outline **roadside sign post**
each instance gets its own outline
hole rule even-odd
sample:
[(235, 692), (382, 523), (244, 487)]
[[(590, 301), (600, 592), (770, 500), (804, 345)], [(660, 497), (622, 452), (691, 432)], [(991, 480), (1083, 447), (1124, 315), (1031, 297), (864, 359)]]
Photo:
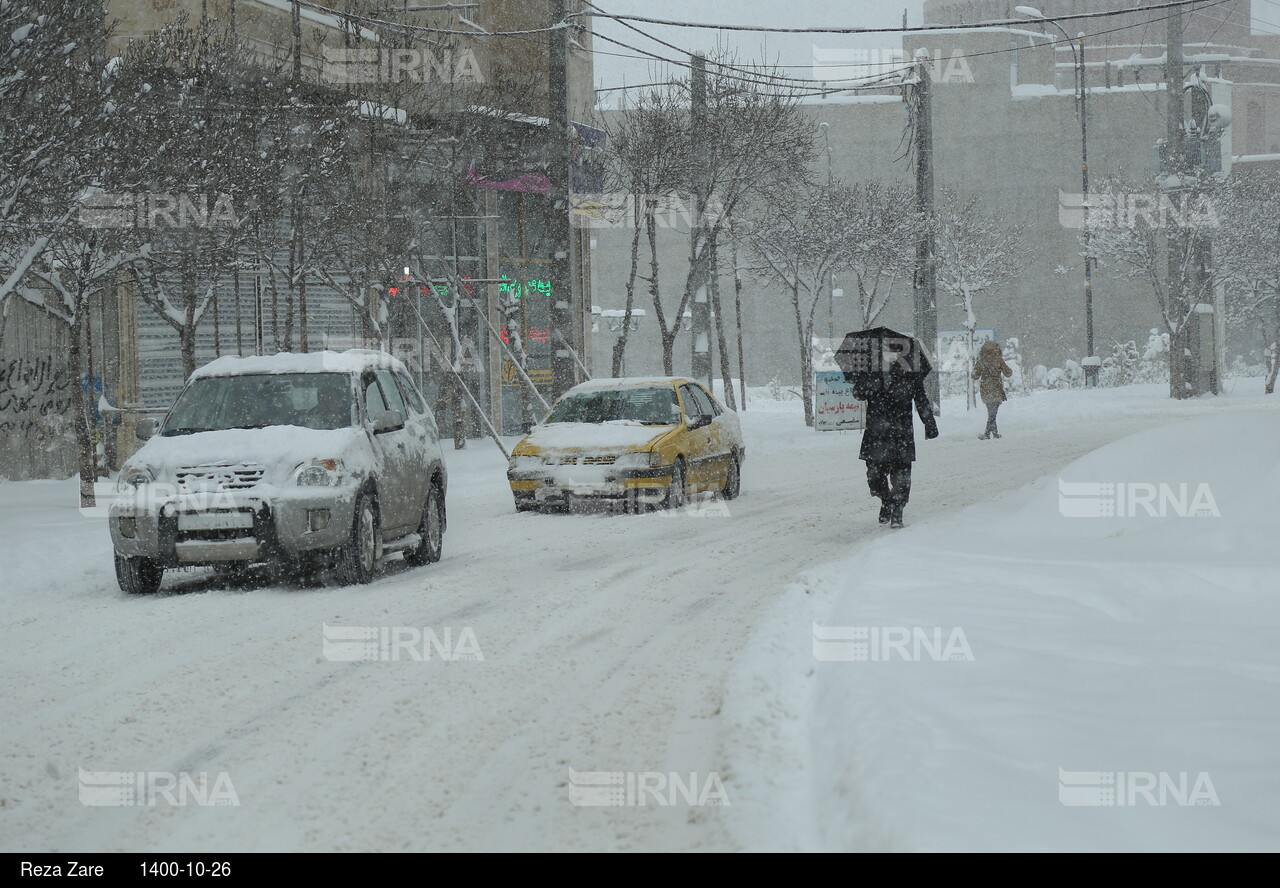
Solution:
[(864, 429), (865, 417), (865, 404), (854, 397), (852, 385), (845, 381), (843, 372), (837, 370), (821, 370), (815, 372), (814, 389), (814, 427), (816, 431)]

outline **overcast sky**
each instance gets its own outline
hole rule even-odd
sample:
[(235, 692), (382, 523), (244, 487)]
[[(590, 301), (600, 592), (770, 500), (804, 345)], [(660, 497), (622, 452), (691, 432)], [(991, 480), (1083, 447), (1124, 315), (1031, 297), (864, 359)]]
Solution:
[[(923, 0), (798, 0), (600, 0), (598, 5), (608, 12), (687, 21), (787, 27), (839, 26), (858, 27), (900, 27), (905, 8), (910, 26), (921, 25)], [(866, 36), (832, 35), (795, 35), (713, 31), (634, 23), (640, 29), (685, 50), (711, 52), (720, 44), (734, 51), (742, 61), (794, 66), (784, 70), (792, 76), (811, 77), (817, 46), (820, 64), (829, 64), (843, 54), (861, 50), (877, 51), (901, 48), (899, 34)], [(596, 86), (604, 88), (638, 84), (664, 79), (661, 63), (602, 54), (606, 52), (635, 55), (632, 51), (597, 38), (595, 65)], [(643, 37), (618, 22), (596, 18), (595, 32), (669, 58), (679, 57), (679, 53)]]
[[(790, 27), (836, 26), (865, 27), (900, 27), (905, 9), (910, 27), (921, 25), (923, 0), (712, 0), (599, 0), (599, 5), (608, 12), (687, 21)], [(743, 62), (763, 62), (788, 66), (783, 73), (804, 77), (814, 76), (814, 61), (830, 66), (843, 55), (854, 62), (860, 49), (878, 53), (901, 48), (900, 36), (893, 34), (862, 36), (840, 35), (795, 35), (713, 31), (634, 23), (637, 27), (684, 50), (710, 52), (719, 44), (734, 50)], [(599, 38), (596, 42), (595, 74), (597, 88), (639, 84), (665, 79), (661, 63), (603, 54), (610, 51), (632, 56), (637, 54)], [(643, 37), (616, 21), (595, 19), (596, 32), (669, 58), (677, 57), (679, 53)], [(1254, 31), (1261, 33), (1280, 34), (1280, 0), (1252, 0)], [(1133, 0), (1116, 0), (1117, 9), (1132, 4)], [(614, 100), (616, 91), (600, 98)], [(834, 75), (847, 77), (848, 71)]]

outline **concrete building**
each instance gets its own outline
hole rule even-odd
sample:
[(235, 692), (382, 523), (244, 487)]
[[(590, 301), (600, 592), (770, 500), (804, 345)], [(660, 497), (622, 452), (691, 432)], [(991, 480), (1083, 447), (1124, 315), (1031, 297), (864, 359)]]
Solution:
[[(499, 305), (519, 296), (534, 381), (550, 395), (548, 248), (542, 233), (551, 207), (543, 168), (548, 137), (548, 36), (549, 12), (546, 0), (480, 0), (442, 4), (400, 4), (377, 0), (107, 0), (105, 21), (111, 29), (105, 57), (123, 56), (129, 45), (183, 19), (190, 28), (209, 21), (215, 29), (228, 28), (266, 63), (311, 85), (342, 91), (380, 112), (401, 113), (415, 126), (413, 105), (393, 111), (379, 81), (365, 85), (344, 76), (350, 64), (376, 58), (384, 77), (393, 64), (409, 79), (472, 77), (503, 86), (493, 98), (494, 112), (510, 129), (507, 152), (490, 149), (475, 159), (477, 206), (458, 266), (467, 278), (510, 282), (478, 285), (463, 305), (464, 349), (473, 359), (467, 381), (486, 413), (508, 434), (523, 424), (521, 384), (505, 351), (489, 332), (484, 319), (501, 326)], [(65, 333), (44, 325), (40, 311), (10, 298), (0, 333), (5, 360), (0, 394), (0, 478), (67, 474), (76, 465), (65, 391), (77, 374), (65, 367)], [(361, 346), (362, 323), (349, 302), (317, 282), (309, 286), (307, 314), (295, 325), (293, 342), (280, 342), (267, 293), (274, 271), (243, 269), (219, 282), (216, 300), (196, 332), (197, 365), (223, 354), (253, 354), (300, 347), (299, 327), (306, 324), (310, 348)], [(178, 340), (171, 328), (125, 286), (93, 312), (94, 366), (90, 372), (112, 403), (130, 409), (164, 410), (184, 382)], [(391, 318), (386, 347), (398, 346), (402, 356), (418, 362), (419, 381), (431, 398), (441, 391), (447, 374), (431, 348), (404, 348), (424, 338), (402, 297), (411, 288), (398, 283), (381, 295)], [(570, 246), (572, 325), (562, 333), (585, 363), (590, 361), (590, 257), (584, 233), (575, 228)], [(570, 39), (567, 52), (570, 120), (585, 121), (594, 105), (589, 19)], [(133, 435), (136, 412), (99, 426), (110, 462), (117, 464), (138, 445)], [(586, 145), (594, 132), (583, 124), (575, 132)], [(17, 395), (30, 389), (39, 397), (2, 397), (11, 386)], [(580, 11), (581, 0), (567, 0), (568, 12)], [(474, 435), (482, 428), (473, 415), (467, 425)], [(509, 31), (535, 32), (495, 37)]]
[[(1027, 367), (1040, 363), (1052, 367), (1086, 356), (1082, 259), (1070, 205), (1081, 193), (1081, 139), (1075, 92), (1075, 62), (1071, 48), (1052, 27), (1028, 19), (1026, 25), (971, 27), (985, 21), (1018, 18), (1012, 2), (926, 2), (925, 23), (955, 27), (908, 34), (882, 56), (909, 60), (921, 49), (933, 59), (934, 150), (937, 188), (976, 195), (985, 207), (1022, 231), (1030, 249), (1025, 269), (1019, 277), (981, 297), (976, 309), (980, 328), (995, 328), (998, 339), (1019, 338)], [(1152, 183), (1153, 147), (1165, 134), (1165, 87), (1161, 81), (1165, 34), (1164, 13), (1138, 10), (1123, 16), (1067, 22), (1069, 32), (1085, 31), (1090, 187), (1112, 174)], [(1202, 69), (1218, 102), (1231, 106), (1235, 116), (1222, 141), (1227, 163), (1261, 163), (1280, 148), (1280, 58), (1275, 39), (1250, 35), (1249, 3), (1217, 6), (1210, 20), (1193, 10), (1184, 17), (1187, 70)], [(804, 106), (815, 128), (825, 122), (833, 177), (848, 182), (875, 180), (913, 185), (914, 171), (901, 156), (907, 114), (900, 88), (836, 94)], [(743, 319), (749, 341), (746, 364), (749, 385), (798, 381), (797, 334), (786, 297), (759, 278), (748, 276)], [(1164, 328), (1150, 291), (1101, 267), (1094, 273), (1095, 351), (1105, 358), (1115, 343), (1135, 339), (1141, 346), (1152, 328)], [(596, 232), (596, 303), (603, 311), (619, 310), (629, 259), (629, 232), (609, 229)], [(688, 253), (687, 229), (676, 216), (676, 227), (663, 231), (662, 287), (675, 298)], [(628, 373), (657, 372), (660, 352), (651, 311), (632, 335), (627, 362)], [(909, 280), (881, 316), (882, 323), (908, 330), (913, 323)], [(829, 328), (838, 336), (861, 325), (847, 300), (835, 299)], [(1044, 15), (1115, 8), (1108, 0), (1042, 3)], [(959, 329), (963, 314), (939, 292), (938, 329)], [(607, 372), (607, 356), (615, 335), (601, 322), (597, 326), (597, 372)], [(677, 344), (677, 372), (688, 372), (690, 347), (686, 336)], [(826, 298), (820, 300), (815, 335), (827, 335)], [(828, 161), (819, 157), (816, 175), (825, 181)], [(726, 276), (721, 291), (731, 292), (732, 282)], [(837, 276), (835, 288), (853, 290)], [(644, 296), (635, 305), (649, 308)]]

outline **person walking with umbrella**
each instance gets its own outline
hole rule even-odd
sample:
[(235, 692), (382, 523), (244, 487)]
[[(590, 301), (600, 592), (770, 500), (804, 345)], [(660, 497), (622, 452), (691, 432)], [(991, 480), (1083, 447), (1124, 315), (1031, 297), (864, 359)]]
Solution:
[(983, 434), (979, 436), (980, 440), (1001, 437), (996, 424), (996, 418), (999, 407), (1007, 398), (1002, 377), (1012, 377), (1012, 370), (1003, 358), (1001, 347), (994, 340), (987, 340), (981, 346), (972, 373), (972, 378), (980, 381), (979, 392), (980, 398), (986, 406), (988, 414), (987, 426)]
[(917, 341), (885, 328), (849, 333), (837, 354), (837, 361), (857, 398), (866, 402), (866, 419), (859, 456), (866, 464), (868, 487), (871, 495), (882, 500), (879, 521), (894, 528), (903, 528), (903, 513), (910, 496), (912, 464), (916, 458), (912, 410), (913, 404), (924, 426), (927, 440), (938, 437), (939, 430), (923, 383), (932, 366), (923, 348)]

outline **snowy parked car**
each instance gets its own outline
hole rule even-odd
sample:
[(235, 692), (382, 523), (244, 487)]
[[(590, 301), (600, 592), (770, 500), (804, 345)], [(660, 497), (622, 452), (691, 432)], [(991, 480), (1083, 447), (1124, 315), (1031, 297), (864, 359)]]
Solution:
[(635, 512), (657, 505), (680, 507), (690, 494), (711, 490), (731, 499), (738, 495), (745, 450), (738, 419), (697, 381), (677, 377), (595, 379), (570, 389), (554, 404), (549, 415), (514, 448), (507, 475), (518, 512), (554, 505), (570, 505), (576, 500), (617, 503)]
[(193, 373), (157, 431), (152, 420), (140, 424), (138, 436), (147, 441), (122, 469), (108, 517), (119, 584), (126, 593), (154, 593), (167, 567), (205, 566), (231, 573), (261, 561), (311, 568), (332, 566), (344, 583), (367, 583), (383, 555), (399, 550), (412, 565), (439, 561), (446, 522), (446, 473), (435, 419), (402, 363), (381, 351), (352, 351), (220, 358)]

